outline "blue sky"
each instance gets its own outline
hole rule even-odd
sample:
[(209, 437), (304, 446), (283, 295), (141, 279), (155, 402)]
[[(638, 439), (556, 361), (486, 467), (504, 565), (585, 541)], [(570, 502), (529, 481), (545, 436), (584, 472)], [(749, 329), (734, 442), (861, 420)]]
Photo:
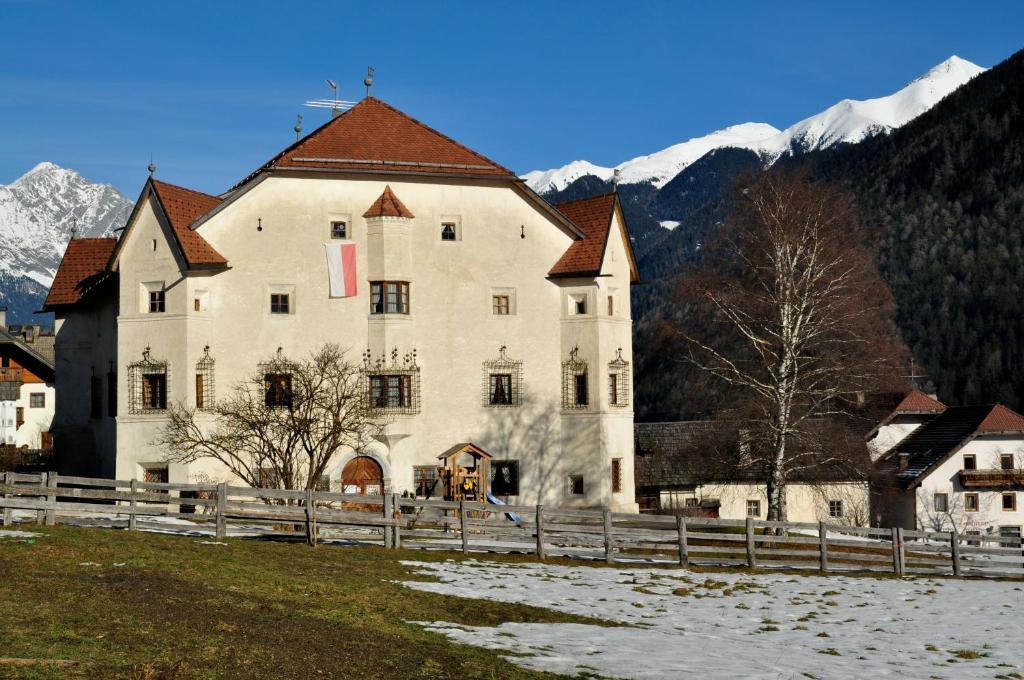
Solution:
[(327, 112), (302, 107), (304, 99), (328, 96), (325, 77), (341, 82), (343, 98), (360, 98), (366, 65), (376, 66), (376, 95), (519, 172), (560, 165), (581, 157), (607, 166), (734, 123), (762, 120), (782, 128), (845, 97), (863, 98), (890, 93), (954, 53), (988, 68), (1024, 46), (1024, 2), (984, 2), (970, 8), (962, 2), (809, 3), (771, 2), (442, 2), (186, 2), (143, 3), (0, 0), (0, 183), (8, 183), (43, 159), (75, 168), (91, 179), (112, 183), (133, 199), (141, 187), (152, 152), (161, 178), (213, 193), (221, 192), (293, 140), (295, 115), (303, 114), (307, 132), (326, 120)]

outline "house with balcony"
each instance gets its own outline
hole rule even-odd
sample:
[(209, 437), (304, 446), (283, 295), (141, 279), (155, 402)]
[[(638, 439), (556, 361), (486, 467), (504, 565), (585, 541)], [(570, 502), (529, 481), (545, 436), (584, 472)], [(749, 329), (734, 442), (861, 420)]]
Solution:
[[(337, 452), (325, 484), (332, 488), (415, 493), (432, 488), (441, 456), (458, 444), (486, 454), (495, 494), (514, 502), (634, 509), (632, 371), (630, 285), (637, 280), (637, 267), (616, 193), (558, 205), (548, 204), (511, 171), (377, 99), (370, 96), (288, 147), (222, 194), (211, 195), (149, 177), (119, 238), (72, 240), (45, 305), (55, 314), (59, 389), (54, 428), (57, 445), (109, 477), (180, 481), (230, 478), (213, 461), (168, 465), (166, 452), (153, 444), (172, 402), (203, 411), (274, 356), (303, 357), (328, 342), (338, 344), (362, 365), (367, 400), (386, 422), (385, 431), (363, 450)], [(288, 376), (265, 376), (270, 404)]]
[(879, 525), (939, 531), (954, 530), (962, 534), (1020, 536), (1024, 520), (1024, 416), (1000, 404), (975, 406), (943, 406), (878, 457), (872, 491), (875, 520)]
[(51, 423), (54, 414), (55, 376), (53, 352), (53, 336), (45, 333), (37, 326), (6, 326), (6, 311), (0, 308), (0, 441), (3, 446), (29, 450), (36, 452), (52, 448)]

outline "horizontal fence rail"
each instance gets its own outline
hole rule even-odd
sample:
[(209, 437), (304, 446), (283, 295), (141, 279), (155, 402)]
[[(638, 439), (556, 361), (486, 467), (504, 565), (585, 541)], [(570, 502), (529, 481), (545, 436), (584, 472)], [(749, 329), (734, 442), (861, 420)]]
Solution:
[(0, 504), (3, 526), (13, 525), (16, 511), (41, 524), (67, 523), (185, 531), (225, 538), (230, 524), (234, 535), (302, 537), (307, 542), (346, 541), (422, 549), (531, 554), (543, 559), (556, 556), (616, 563), (648, 563), (802, 569), (822, 571), (861, 571), (912, 574), (1024, 578), (1024, 541), (1014, 537), (845, 526), (823, 523), (780, 522), (616, 513), (609, 510), (497, 504), (404, 498), (396, 494), (364, 495), (308, 490), (281, 490), (217, 484), (166, 483), (60, 476), (53, 472), (31, 473), (1, 472), (0, 477)]

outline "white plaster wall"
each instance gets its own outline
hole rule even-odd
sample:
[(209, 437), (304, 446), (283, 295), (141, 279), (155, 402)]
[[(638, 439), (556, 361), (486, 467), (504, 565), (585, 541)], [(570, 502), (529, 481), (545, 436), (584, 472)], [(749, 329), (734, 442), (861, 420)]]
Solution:
[[(963, 455), (976, 455), (976, 463), (979, 470), (1000, 468), (1000, 454), (1014, 454), (1016, 468), (1024, 467), (1024, 439), (1012, 436), (988, 436), (974, 439), (923, 479), (918, 490), (914, 492), (918, 527), (933, 530), (948, 530), (954, 527), (962, 533), (968, 530), (978, 530), (988, 533), (998, 533), (999, 526), (1011, 526), (1024, 527), (1024, 489), (991, 489), (977, 488), (965, 489), (960, 485), (958, 474), (963, 468)], [(945, 516), (931, 510), (935, 493), (948, 493), (950, 510)], [(966, 492), (979, 494), (979, 512), (965, 512), (962, 495)], [(1016, 494), (1017, 509), (1014, 513), (1001, 510), (1001, 496), (1004, 491)]]
[[(796, 522), (816, 522), (821, 521), (850, 526), (869, 526), (869, 496), (867, 483), (845, 482), (818, 485), (800, 484), (789, 484), (786, 491), (787, 521)], [(717, 498), (720, 502), (719, 516), (724, 519), (743, 520), (747, 518), (747, 500), (760, 500), (760, 513), (757, 519), (767, 519), (767, 490), (765, 484), (735, 483), (731, 484), (713, 484), (697, 486), (690, 495), (699, 500)], [(829, 500), (842, 500), (844, 504), (844, 518), (829, 517)], [(662, 503), (664, 508), (668, 501), (663, 491)]]
[[(54, 414), (55, 402), (55, 392), (53, 383), (25, 383), (20, 387), (19, 398), (15, 406), (23, 408), (24, 422), (16, 431), (14, 444), (19, 447), (26, 446), (33, 449), (42, 447), (42, 433), (50, 430)], [(30, 407), (30, 394), (39, 393), (44, 394), (44, 406), (40, 408)]]
[[(593, 480), (584, 503), (634, 508), (632, 476), (632, 408), (608, 407), (606, 366), (618, 346), (631, 362), (628, 264), (620, 237), (611, 241), (615, 254), (602, 278), (568, 282), (548, 280), (547, 272), (571, 243), (572, 237), (510, 187), (487, 183), (304, 177), (268, 178), (200, 227), (200, 233), (229, 261), (230, 269), (215, 274), (191, 272), (185, 277), (151, 208), (142, 209), (121, 254), (118, 363), (123, 375), (148, 344), (153, 357), (170, 362), (168, 400), (194, 403), (194, 366), (207, 343), (216, 362), (216, 389), (221, 395), (280, 347), (287, 356), (305, 356), (327, 341), (340, 344), (356, 362), (368, 346), (376, 357), (397, 347), (400, 355), (415, 349), (421, 369), (422, 411), (416, 416), (395, 416), (389, 426), (389, 444), (370, 452), (380, 460), (395, 492), (412, 488), (412, 466), (436, 464), (438, 455), (456, 442), (473, 441), (497, 457), (520, 460), (521, 502), (579, 503), (567, 495), (567, 473), (580, 468)], [(120, 380), (117, 477), (139, 476), (141, 466), (164, 456), (152, 445), (164, 418), (128, 414), (127, 379)], [(368, 244), (368, 224), (361, 216), (388, 184), (415, 216), (407, 228), (408, 257), (384, 258)], [(330, 300), (324, 249), (332, 219), (346, 219), (357, 250), (357, 297)], [(524, 405), (519, 408), (495, 408), (483, 405), (483, 361), (496, 358), (503, 344), (511, 358), (523, 360)], [(381, 318), (369, 315), (369, 261), (376, 267), (408, 269), (412, 313)], [(576, 343), (592, 365), (591, 408), (586, 415), (564, 416), (561, 411), (561, 362)], [(140, 285), (148, 281), (167, 282), (167, 311), (161, 315), (140, 312)], [(565, 319), (569, 286), (594, 292), (593, 314), (586, 319)], [(294, 286), (291, 315), (269, 315), (269, 288), (276, 285)], [(515, 288), (515, 316), (492, 316), (492, 288)], [(610, 458), (624, 457), (624, 492), (610, 498)], [(461, 241), (440, 241), (441, 217), (457, 216), (461, 225)], [(224, 472), (201, 465), (170, 469), (172, 481), (181, 481), (198, 472), (216, 477)], [(619, 309), (611, 319), (597, 291), (615, 288)], [(191, 302), (199, 290), (207, 291), (208, 309), (195, 313)], [(391, 232), (387, 248), (403, 248)]]
[(917, 429), (923, 423), (919, 420), (911, 419), (896, 419), (880, 428), (874, 437), (867, 443), (873, 462), (891, 449)]
[(17, 401), (0, 401), (0, 442), (6, 445), (14, 445), (15, 441), (16, 425)]

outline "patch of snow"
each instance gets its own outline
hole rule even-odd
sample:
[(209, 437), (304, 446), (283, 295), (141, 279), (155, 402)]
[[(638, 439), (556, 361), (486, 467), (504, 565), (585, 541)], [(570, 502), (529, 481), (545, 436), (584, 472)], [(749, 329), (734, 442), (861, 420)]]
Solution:
[(682, 223), (679, 221), (666, 220), (659, 222), (660, 226), (665, 229), (670, 231), (673, 230)]
[(17, 530), (0, 529), (0, 538), (32, 538), (41, 536), (41, 534), (27, 531)]
[[(624, 569), (469, 561), (436, 563), (408, 562), (419, 574), (439, 579), (403, 583), (411, 589), (475, 599), (531, 605), (619, 624), (611, 627), (584, 624), (506, 623), (496, 626), (470, 626), (441, 621), (417, 623), (457, 642), (507, 652), (509, 661), (526, 668), (570, 675), (586, 674), (630, 678), (706, 677), (711, 678), (849, 678), (853, 677), (950, 678), (1020, 672), (1024, 665), (1020, 642), (1024, 637), (1024, 621), (1019, 614), (1024, 603), (1024, 587), (1014, 582), (929, 579), (881, 579), (843, 576), (807, 577), (782, 574), (696, 573), (684, 570)], [(955, 658), (958, 650), (979, 654), (978, 659)]]

